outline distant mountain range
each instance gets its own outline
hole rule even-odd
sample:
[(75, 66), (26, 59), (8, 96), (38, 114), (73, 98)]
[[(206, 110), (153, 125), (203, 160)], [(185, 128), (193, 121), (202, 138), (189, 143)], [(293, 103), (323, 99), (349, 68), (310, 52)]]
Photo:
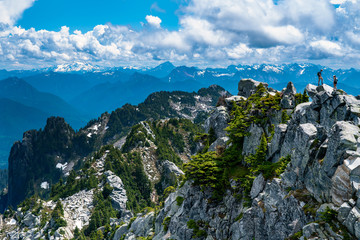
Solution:
[(175, 67), (171, 62), (165, 62), (156, 67), (140, 69), (125, 67), (105, 68), (84, 63), (76, 63), (68, 65), (61, 65), (43, 69), (31, 70), (18, 70), (14, 71), (0, 70), (0, 105), (2, 114), (0, 118), (0, 167), (5, 167), (12, 142), (21, 138), (22, 132), (31, 128), (38, 128), (44, 125), (47, 117), (54, 116), (61, 116), (76, 129), (84, 125), (88, 121), (104, 112), (111, 112), (127, 103), (137, 104), (145, 100), (148, 95), (157, 91), (169, 91), (180, 90), (190, 92), (215, 84), (221, 86), (233, 94), (237, 94), (237, 83), (244, 78), (250, 78), (269, 83), (272, 88), (279, 90), (289, 81), (293, 82), (298, 91), (302, 91), (308, 83), (318, 84), (316, 74), (320, 69), (324, 69), (323, 75), (325, 83), (332, 85), (332, 76), (336, 75), (339, 80), (338, 87), (353, 95), (360, 95), (360, 71), (355, 69), (341, 70), (335, 70), (322, 66), (310, 64), (290, 64), (278, 66), (274, 65), (232, 65), (226, 68), (211, 68), (201, 69), (194, 67), (181, 66)]

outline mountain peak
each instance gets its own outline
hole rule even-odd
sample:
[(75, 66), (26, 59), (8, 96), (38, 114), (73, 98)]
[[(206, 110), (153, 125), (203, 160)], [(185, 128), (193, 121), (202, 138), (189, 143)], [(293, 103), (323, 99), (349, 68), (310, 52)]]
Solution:
[(167, 61), (165, 62), (164, 62), (159, 65), (158, 66), (147, 71), (145, 72), (148, 74), (156, 77), (161, 78), (165, 77), (170, 74), (172, 70), (176, 68), (171, 62)]
[(98, 66), (94, 66), (88, 63), (79, 62), (75, 62), (71, 64), (63, 64), (55, 66), (54, 67), (49, 69), (55, 72), (83, 72), (98, 71), (102, 69)]

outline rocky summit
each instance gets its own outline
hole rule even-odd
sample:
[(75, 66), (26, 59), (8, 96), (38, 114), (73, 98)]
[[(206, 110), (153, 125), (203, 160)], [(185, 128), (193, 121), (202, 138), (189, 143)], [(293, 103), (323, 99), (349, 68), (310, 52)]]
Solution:
[[(229, 239), (259, 240), (310, 239), (360, 239), (360, 100), (340, 90), (336, 90), (327, 85), (320, 86), (308, 85), (303, 93), (298, 93), (291, 81), (281, 92), (272, 89), (266, 84), (250, 79), (239, 81), (237, 97), (223, 94), (205, 120), (195, 124), (193, 119), (172, 118), (160, 119), (146, 119), (134, 125), (124, 136), (114, 132), (112, 139), (67, 170), (66, 176), (57, 177), (60, 182), (41, 185), (50, 189), (26, 199), (15, 208), (8, 208), (2, 216), (0, 223), (0, 234), (3, 239), (71, 239), (204, 239), (208, 240)], [(34, 141), (24, 135), (23, 143), (18, 147), (26, 158), (26, 164), (31, 166), (31, 157), (36, 154), (26, 148)], [(65, 149), (52, 149), (52, 153), (64, 157), (68, 148), (62, 144)], [(36, 156), (43, 161), (47, 158)], [(12, 185), (17, 180), (13, 176)]]

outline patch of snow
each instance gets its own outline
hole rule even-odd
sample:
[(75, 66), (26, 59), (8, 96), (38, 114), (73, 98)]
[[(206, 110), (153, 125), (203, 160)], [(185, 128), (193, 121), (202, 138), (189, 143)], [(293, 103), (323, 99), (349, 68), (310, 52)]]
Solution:
[(98, 131), (98, 130), (101, 125), (101, 123), (97, 124), (95, 124), (95, 125), (88, 128), (88, 129), (96, 131)]
[(45, 181), (41, 183), (40, 187), (43, 189), (49, 189), (49, 183)]
[(7, 224), (8, 225), (16, 225), (17, 223), (17, 221), (16, 220), (12, 218)]
[(299, 74), (302, 75), (304, 73), (305, 69), (301, 69), (303, 70), (300, 70)]
[(299, 67), (304, 68), (308, 67), (310, 65), (304, 64), (299, 64)]
[(59, 163), (57, 163), (56, 168), (63, 170), (67, 167), (68, 163), (67, 162), (63, 164)]
[(106, 72), (101, 75), (113, 75), (115, 73), (113, 72)]
[(274, 72), (278, 73), (282, 72), (283, 68), (279, 67), (271, 66), (268, 65), (264, 67), (263, 71), (268, 72)]
[(199, 76), (204, 76), (205, 72), (205, 70), (201, 71), (198, 71), (197, 74)]
[(88, 137), (90, 138), (92, 135), (92, 133), (88, 133), (87, 136)]
[(243, 68), (235, 67), (237, 71), (244, 71), (246, 69)]
[(55, 67), (54, 72), (71, 72), (88, 71), (92, 71), (99, 70), (100, 68), (96, 66), (93, 66), (89, 64), (80, 62), (76, 62), (72, 64), (62, 64)]
[(220, 77), (227, 76), (231, 77), (235, 75), (234, 73), (223, 73), (221, 74), (215, 74), (212, 76), (216, 77)]

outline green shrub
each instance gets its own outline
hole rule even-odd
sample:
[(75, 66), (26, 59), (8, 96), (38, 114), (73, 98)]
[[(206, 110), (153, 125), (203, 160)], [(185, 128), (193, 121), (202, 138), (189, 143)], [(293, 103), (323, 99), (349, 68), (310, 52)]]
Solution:
[(167, 187), (164, 191), (163, 196), (164, 201), (172, 192), (175, 192), (176, 188), (172, 186)]
[(281, 123), (285, 124), (285, 122), (286, 124), (289, 119), (290, 121), (290, 117), (287, 113), (287, 110), (283, 109), (285, 110), (282, 110), (281, 121)]
[(86, 236), (96, 236), (98, 235), (97, 230), (99, 227), (104, 226), (108, 224), (110, 224), (110, 218), (115, 217), (116, 217), (116, 211), (113, 209), (110, 198), (104, 198), (103, 192), (98, 192), (94, 194), (94, 197), (93, 202), (94, 208), (92, 214), (90, 218), (89, 225), (85, 231), (84, 231)]
[(187, 226), (188, 228), (193, 230), (193, 234), (192, 238), (205, 238), (207, 237), (207, 233), (205, 229), (209, 228), (209, 224), (201, 220), (197, 221), (191, 219), (187, 222)]
[(291, 236), (286, 239), (287, 240), (299, 240), (303, 235), (302, 231), (300, 231)]
[(164, 218), (164, 219), (162, 224), (165, 232), (169, 231), (168, 230), (168, 225), (170, 224), (171, 218), (172, 217), (168, 217)]
[(320, 218), (324, 221), (330, 224), (332, 224), (332, 221), (335, 221), (337, 218), (337, 212), (334, 210), (328, 207), (326, 207), (325, 211), (320, 214)]
[(195, 185), (199, 185), (206, 186), (214, 188), (218, 186), (223, 170), (220, 165), (221, 165), (217, 158), (216, 152), (206, 152), (208, 153), (194, 155), (190, 162), (184, 164), (185, 174), (188, 179), (193, 179)]
[(108, 184), (110, 183), (106, 183), (103, 188), (102, 194), (105, 200), (106, 199), (107, 199), (113, 190), (113, 188)]
[(51, 217), (55, 224), (54, 225), (53, 229), (55, 232), (58, 228), (67, 226), (67, 222), (63, 219), (64, 212), (63, 207), (60, 200), (58, 200), (56, 205), (51, 215)]
[(307, 102), (309, 102), (309, 96), (307, 94), (306, 90), (304, 90), (303, 94), (299, 93), (295, 94), (295, 101), (296, 105)]
[(180, 206), (181, 206), (184, 200), (185, 199), (181, 196), (178, 196), (176, 199), (177, 205)]

